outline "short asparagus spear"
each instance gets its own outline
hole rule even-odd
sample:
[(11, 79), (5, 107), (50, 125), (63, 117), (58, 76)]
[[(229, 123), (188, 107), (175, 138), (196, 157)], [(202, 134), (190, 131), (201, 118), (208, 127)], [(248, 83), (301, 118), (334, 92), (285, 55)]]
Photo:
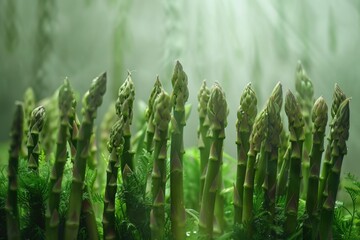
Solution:
[(20, 231), (19, 218), (19, 213), (17, 197), (18, 195), (18, 176), (19, 156), (21, 151), (23, 132), (24, 117), (23, 106), (20, 102), (16, 102), (16, 108), (10, 134), (11, 140), (10, 148), (9, 152), (8, 175), (8, 192), (6, 204), (5, 208), (6, 208), (7, 235), (7, 239), (13, 240), (20, 239), (21, 235)]
[(33, 110), (36, 106), (35, 105), (36, 103), (35, 94), (32, 88), (30, 87), (28, 88), (27, 88), (24, 94), (24, 101), (23, 105), (24, 113), (24, 126), (23, 124), (24, 133), (23, 144), (21, 152), (22, 157), (27, 157), (27, 146), (26, 148), (27, 142), (27, 138), (30, 124), (31, 114)]
[[(321, 208), (326, 198), (326, 194), (324, 192), (328, 175), (332, 166), (331, 159), (332, 145), (333, 139), (331, 133), (328, 138), (328, 142), (327, 147), (325, 153), (324, 160), (322, 166), (320, 178), (318, 195), (319, 203), (318, 201), (319, 207), (320, 208)], [(331, 109), (332, 122), (331, 120), (330, 126), (332, 129), (332, 124), (339, 108), (340, 104), (346, 99), (346, 95), (344, 93), (336, 83), (333, 95), (333, 101)]]
[(209, 100), (210, 92), (209, 88), (206, 85), (206, 81), (204, 80), (201, 86), (198, 96), (198, 103), (199, 101), (198, 108), (199, 117), (198, 140), (198, 146), (200, 153), (200, 193), (199, 200), (201, 205), (202, 195), (205, 181), (207, 164), (209, 156), (210, 150), (210, 140), (207, 136), (207, 134), (209, 127), (208, 123), (206, 122), (207, 116), (207, 105)]
[(115, 197), (117, 190), (118, 169), (120, 165), (120, 157), (122, 153), (123, 147), (123, 127), (124, 123), (121, 117), (113, 126), (111, 130), (110, 137), (108, 144), (108, 149), (110, 154), (109, 159), (108, 167), (106, 171), (107, 175), (104, 203), (103, 220), (103, 233), (104, 239), (116, 239), (115, 220)]
[(282, 87), (279, 82), (275, 87), (269, 99), (267, 104), (268, 120), (268, 133), (264, 141), (266, 165), (266, 172), (265, 179), (263, 184), (263, 188), (265, 193), (264, 202), (265, 209), (271, 214), (270, 221), (271, 222), (274, 220), (275, 214), (275, 204), (277, 179), (277, 171), (278, 153), (280, 145), (280, 137), (283, 126), (282, 125), (280, 113), (282, 106), (283, 100)]
[(326, 192), (326, 199), (323, 205), (321, 210), (321, 214), (319, 232), (320, 239), (329, 239), (331, 235), (332, 226), (334, 211), (335, 204), (340, 180), (341, 169), (344, 156), (347, 154), (347, 147), (346, 142), (349, 137), (349, 129), (350, 125), (349, 121), (350, 117), (349, 103), (350, 99), (347, 99), (341, 103), (338, 110), (332, 123), (331, 132), (331, 136), (333, 140), (332, 145), (331, 157), (332, 167), (329, 173), (327, 181)]
[(147, 127), (146, 134), (146, 147), (148, 152), (152, 152), (153, 144), (153, 140), (155, 129), (155, 127), (153, 121), (154, 115), (153, 110), (153, 106), (156, 98), (158, 94), (162, 91), (162, 86), (158, 76), (157, 77), (148, 102), (148, 106), (146, 110)]
[(324, 99), (320, 96), (315, 103), (312, 111), (313, 133), (312, 148), (310, 158), (310, 173), (308, 181), (308, 188), (306, 202), (306, 210), (308, 217), (304, 223), (304, 230), (303, 234), (304, 238), (309, 239), (315, 239), (316, 226), (318, 215), (318, 191), (319, 175), (321, 163), (322, 154), (324, 150), (324, 140), (325, 132), (328, 116), (328, 108), (326, 103)]
[(69, 137), (68, 141), (70, 148), (71, 161), (73, 164), (75, 159), (76, 153), (76, 149), (78, 138), (80, 123), (77, 116), (76, 111), (76, 107), (77, 103), (75, 99), (74, 99), (72, 103), (73, 115), (69, 116)]
[(38, 173), (39, 162), (40, 148), (40, 144), (39, 137), (45, 122), (45, 109), (43, 106), (39, 106), (32, 111), (29, 127), (28, 139), (27, 143), (28, 153), (28, 168)]
[(257, 100), (256, 95), (252, 88), (250, 82), (246, 87), (243, 92), (240, 101), (240, 105), (237, 114), (236, 128), (237, 132), (237, 138), (236, 142), (237, 146), (237, 165), (236, 182), (234, 188), (234, 222), (238, 224), (242, 223), (243, 199), (243, 189), (246, 171), (246, 167), (247, 155), (250, 146), (249, 141), (250, 136), (257, 112)]
[(223, 141), (225, 137), (225, 128), (227, 124), (227, 118), (228, 112), (227, 103), (225, 98), (225, 94), (219, 85), (217, 83), (212, 87), (208, 107), (208, 117), (210, 125), (209, 130), (209, 136), (211, 139), (211, 145), (209, 159), (204, 188), (200, 213), (199, 228), (199, 234), (203, 236), (206, 239), (211, 239), (213, 234), (213, 228), (214, 210), (216, 194), (219, 188), (218, 183), (219, 173), (222, 163)]
[(55, 160), (50, 177), (49, 189), (50, 191), (48, 204), (46, 214), (47, 221), (46, 236), (49, 239), (58, 239), (59, 215), (59, 210), (60, 198), (63, 173), (65, 165), (67, 158), (67, 143), (69, 131), (68, 130), (68, 126), (69, 118), (75, 114), (72, 104), (74, 100), (74, 95), (69, 82), (66, 78), (59, 92), (58, 105), (60, 116), (60, 128), (58, 133)]
[(156, 98), (153, 111), (154, 117), (153, 122), (155, 127), (153, 160), (152, 185), (152, 191), (153, 205), (150, 214), (150, 219), (151, 239), (156, 240), (160, 240), (164, 239), (165, 229), (165, 196), (166, 174), (167, 143), (168, 135), (168, 127), (171, 117), (171, 103), (170, 96), (163, 90)]
[(305, 139), (304, 126), (304, 121), (301, 112), (300, 108), (293, 94), (288, 90), (285, 101), (285, 111), (288, 118), (288, 126), (290, 134), (290, 141), (291, 145), (290, 160), (289, 179), (286, 197), (286, 201), (285, 212), (286, 218), (285, 222), (284, 229), (286, 236), (291, 236), (295, 232), (297, 225), (297, 221), (299, 198), (300, 191), (301, 173), (301, 163), (303, 150), (303, 143)]
[(183, 69), (182, 65), (177, 61), (172, 78), (173, 91), (171, 96), (171, 100), (173, 108), (172, 125), (171, 141), (170, 164), (170, 185), (171, 215), (170, 213), (171, 221), (171, 230), (173, 239), (180, 240), (185, 238), (185, 210), (184, 205), (183, 182), (183, 156), (184, 152), (183, 141), (183, 129), (186, 124), (185, 113), (185, 104), (189, 95), (187, 86), (188, 82), (187, 76)]
[[(123, 172), (126, 164), (132, 170), (134, 170), (133, 155), (131, 148), (131, 134), (130, 127), (132, 123), (133, 113), (133, 104), (135, 95), (134, 85), (129, 72), (129, 74), (124, 83), (120, 86), (117, 100), (115, 106), (116, 110), (116, 114), (117, 114), (119, 118), (123, 118), (124, 124), (123, 128), (124, 146), (121, 158), (121, 172)], [(123, 178), (124, 180), (124, 175)]]
[(83, 119), (80, 128), (77, 144), (77, 150), (73, 170), (73, 175), (68, 212), (65, 229), (65, 239), (76, 239), (78, 232), (80, 216), (83, 189), (86, 167), (87, 159), (89, 155), (90, 145), (90, 138), (92, 133), (94, 120), (96, 117), (97, 108), (101, 105), (103, 96), (106, 90), (106, 73), (104, 73), (94, 79), (90, 88), (83, 98)]
[(305, 133), (303, 161), (302, 160), (303, 185), (302, 196), (306, 196), (308, 186), (309, 168), (309, 155), (311, 150), (312, 142), (312, 131), (311, 112), (313, 105), (314, 100), (313, 98), (314, 92), (313, 85), (310, 79), (307, 75), (300, 61), (299, 60), (297, 67), (295, 82), (295, 86), (297, 93), (297, 100), (299, 104), (304, 121), (305, 125)]
[(248, 225), (248, 231), (247, 235), (250, 240), (252, 238), (253, 230), (252, 224), (253, 218), (253, 200), (254, 186), (255, 170), (255, 166), (256, 158), (260, 150), (261, 145), (267, 134), (268, 122), (268, 114), (266, 108), (260, 112), (260, 114), (256, 117), (250, 137), (250, 145), (249, 150), (247, 154), (248, 155), (247, 162), (245, 178), (244, 182), (243, 203), (243, 207), (242, 222)]

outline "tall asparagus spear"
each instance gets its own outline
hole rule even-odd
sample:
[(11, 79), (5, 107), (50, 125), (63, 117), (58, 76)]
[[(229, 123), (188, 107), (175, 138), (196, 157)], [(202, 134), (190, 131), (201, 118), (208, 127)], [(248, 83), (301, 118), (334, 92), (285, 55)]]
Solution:
[(264, 202), (265, 209), (270, 213), (270, 222), (274, 221), (275, 213), (275, 203), (277, 179), (277, 169), (278, 155), (280, 144), (280, 137), (283, 126), (282, 125), (280, 113), (282, 106), (283, 100), (282, 87), (279, 82), (275, 87), (269, 99), (267, 104), (268, 120), (268, 133), (266, 137), (264, 142), (265, 152), (266, 172), (265, 179), (263, 184), (263, 188), (265, 193)]
[(311, 111), (313, 106), (314, 98), (313, 99), (314, 92), (313, 85), (310, 79), (307, 75), (300, 61), (299, 60), (297, 67), (295, 82), (295, 86), (297, 93), (297, 100), (299, 104), (304, 121), (305, 125), (304, 129), (305, 131), (304, 149), (302, 165), (303, 183), (302, 195), (304, 198), (307, 192), (308, 185), (309, 171), (310, 173), (309, 165), (310, 167), (309, 159), (309, 155), (311, 150), (312, 142), (312, 132)]
[(268, 113), (265, 107), (256, 118), (253, 127), (250, 137), (250, 145), (249, 150), (247, 154), (248, 155), (247, 162), (245, 178), (244, 182), (243, 199), (243, 207), (242, 222), (248, 224), (248, 230), (247, 235), (250, 240), (253, 234), (253, 229), (252, 225), (253, 217), (253, 198), (254, 188), (255, 168), (255, 164), (256, 158), (260, 150), (261, 145), (267, 134), (268, 122)]
[(20, 102), (16, 102), (16, 108), (10, 134), (11, 142), (9, 152), (8, 175), (8, 192), (6, 204), (5, 208), (6, 208), (7, 235), (7, 239), (13, 240), (20, 239), (21, 235), (20, 231), (19, 218), (19, 213), (17, 197), (18, 195), (18, 174), (19, 156), (21, 151), (23, 132), (24, 117), (23, 106)]
[(300, 108), (293, 94), (288, 90), (285, 101), (285, 111), (288, 118), (288, 126), (290, 134), (290, 141), (291, 145), (290, 160), (289, 179), (286, 197), (286, 203), (285, 212), (286, 218), (285, 222), (284, 229), (286, 236), (291, 236), (295, 232), (297, 225), (297, 218), (299, 198), (300, 191), (301, 171), (301, 163), (303, 150), (303, 143), (305, 139), (304, 126), (304, 121), (301, 112)]
[(146, 147), (148, 152), (151, 152), (153, 147), (153, 140), (155, 129), (155, 127), (153, 121), (154, 116), (153, 107), (155, 100), (158, 95), (162, 90), (162, 86), (158, 76), (157, 76), (156, 80), (149, 99), (148, 102), (148, 106), (146, 110), (147, 127), (146, 134)]
[[(326, 194), (324, 194), (324, 192), (328, 175), (332, 166), (331, 159), (332, 145), (333, 139), (331, 133), (328, 138), (328, 142), (327, 147), (325, 153), (324, 160), (322, 166), (320, 178), (318, 195), (319, 203), (318, 201), (319, 207), (320, 208), (321, 208), (326, 198)], [(333, 101), (331, 109), (332, 122), (331, 120), (330, 126), (332, 129), (332, 126), (333, 122), (338, 110), (341, 103), (346, 99), (346, 95), (344, 93), (336, 83), (333, 95)]]
[(214, 210), (216, 194), (219, 188), (218, 183), (219, 172), (222, 162), (223, 141), (225, 137), (225, 129), (227, 122), (228, 108), (224, 93), (219, 84), (216, 83), (212, 88), (208, 105), (208, 117), (210, 125), (209, 130), (209, 136), (211, 139), (211, 147), (203, 193), (200, 215), (199, 228), (199, 234), (203, 235), (205, 239), (211, 239), (213, 234), (213, 228)]
[[(29, 128), (27, 145), (28, 147), (28, 167), (32, 173), (39, 177), (39, 166), (40, 144), (39, 137), (44, 124), (45, 118), (45, 109), (43, 106), (39, 106), (32, 111)], [(45, 207), (43, 203), (43, 196), (41, 192), (30, 189), (29, 194), (29, 200), (30, 210), (29, 217), (32, 221), (31, 224), (35, 227), (44, 231), (45, 227)]]
[(55, 161), (50, 177), (49, 189), (50, 189), (49, 199), (46, 212), (47, 223), (46, 232), (46, 237), (49, 239), (58, 239), (59, 215), (59, 209), (62, 180), (64, 168), (67, 158), (67, 142), (69, 134), (68, 128), (69, 124), (69, 118), (75, 114), (75, 112), (72, 106), (74, 99), (74, 95), (69, 82), (66, 78), (59, 92), (58, 105), (60, 116), (60, 128), (58, 133), (57, 142), (57, 146), (56, 150)]
[(318, 216), (318, 191), (319, 175), (321, 163), (322, 154), (324, 150), (324, 140), (325, 132), (328, 116), (328, 108), (326, 103), (324, 99), (320, 96), (315, 103), (312, 111), (313, 133), (312, 148), (310, 158), (310, 173), (309, 178), (307, 195), (306, 202), (306, 210), (308, 217), (304, 222), (303, 235), (306, 239), (315, 239), (315, 235)]
[(171, 102), (170, 97), (165, 91), (161, 91), (156, 98), (153, 111), (154, 117), (153, 122), (155, 126), (154, 143), (153, 163), (152, 182), (152, 190), (153, 204), (152, 209), (150, 213), (150, 219), (151, 239), (156, 240), (160, 240), (164, 239), (165, 216), (165, 196), (166, 174), (167, 143), (168, 133), (168, 125), (170, 121), (171, 117)]
[(77, 150), (73, 170), (73, 175), (67, 219), (65, 229), (65, 239), (76, 239), (77, 237), (79, 225), (80, 215), (82, 199), (83, 187), (85, 175), (87, 159), (89, 155), (90, 145), (90, 138), (92, 133), (94, 120), (96, 117), (97, 108), (101, 105), (103, 96), (106, 90), (106, 73), (104, 73), (94, 79), (89, 90), (85, 95), (83, 99), (83, 118), (80, 129), (77, 145)]
[[(120, 86), (117, 100), (115, 106), (116, 110), (116, 114), (117, 114), (119, 118), (123, 118), (124, 124), (123, 128), (124, 146), (121, 158), (121, 172), (123, 172), (126, 164), (132, 170), (134, 170), (133, 155), (131, 148), (131, 136), (130, 125), (132, 124), (133, 112), (133, 104), (135, 96), (134, 84), (129, 73), (124, 83)], [(123, 178), (124, 180), (124, 175)]]
[(242, 222), (243, 200), (243, 189), (246, 171), (247, 159), (247, 154), (249, 150), (249, 140), (250, 136), (257, 112), (257, 100), (256, 95), (252, 88), (250, 82), (244, 90), (241, 96), (239, 110), (238, 108), (237, 115), (236, 127), (237, 133), (237, 138), (236, 142), (237, 146), (237, 165), (236, 182), (234, 188), (234, 222), (239, 224)]
[(110, 137), (108, 144), (108, 149), (110, 154), (108, 163), (106, 185), (104, 202), (103, 221), (103, 232), (104, 239), (116, 239), (115, 220), (115, 196), (117, 191), (117, 187), (118, 169), (120, 165), (120, 157), (122, 153), (124, 140), (123, 137), (123, 129), (124, 123), (121, 117), (113, 126), (111, 130)]
[(74, 114), (70, 116), (69, 117), (69, 137), (68, 142), (70, 147), (71, 161), (73, 164), (75, 159), (76, 153), (76, 149), (78, 138), (80, 123), (76, 113), (76, 109), (77, 101), (74, 99), (72, 103), (72, 107)]
[(45, 121), (45, 109), (43, 106), (39, 106), (32, 111), (29, 127), (28, 139), (27, 143), (28, 153), (28, 168), (38, 173), (39, 162), (40, 148), (40, 144), (39, 137)]
[(178, 240), (185, 239), (185, 214), (183, 190), (183, 156), (184, 152), (183, 141), (183, 129), (186, 124), (185, 113), (185, 104), (189, 95), (187, 86), (188, 82), (187, 76), (183, 69), (182, 65), (177, 60), (172, 79), (173, 93), (172, 91), (171, 100), (173, 108), (171, 141), (170, 164), (170, 189), (171, 211), (170, 218), (171, 216), (171, 224), (172, 238)]
[(201, 205), (202, 196), (205, 180), (206, 175), (206, 171), (210, 150), (210, 139), (206, 136), (209, 128), (208, 122), (206, 121), (207, 117), (207, 105), (209, 100), (210, 92), (209, 88), (206, 85), (206, 81), (204, 80), (201, 86), (200, 90), (198, 94), (198, 103), (199, 101), (198, 108), (199, 117), (198, 140), (198, 146), (200, 153), (200, 193), (199, 200)]
[(332, 226), (334, 211), (335, 204), (340, 180), (341, 169), (344, 156), (347, 154), (347, 148), (346, 141), (349, 139), (350, 115), (349, 103), (350, 99), (347, 99), (341, 103), (338, 110), (332, 123), (331, 134), (333, 141), (331, 147), (332, 148), (331, 155), (331, 159), (332, 167), (329, 173), (327, 181), (326, 192), (326, 199), (322, 207), (321, 212), (320, 224), (319, 233), (320, 239), (329, 239), (331, 235)]

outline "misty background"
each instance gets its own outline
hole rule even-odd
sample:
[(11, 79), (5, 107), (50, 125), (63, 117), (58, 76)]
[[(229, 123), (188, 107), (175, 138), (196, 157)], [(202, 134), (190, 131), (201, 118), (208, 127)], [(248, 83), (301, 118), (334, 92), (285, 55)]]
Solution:
[[(197, 145), (197, 94), (203, 79), (211, 86), (215, 81), (220, 83), (226, 93), (230, 113), (226, 131), (225, 150), (235, 157), (235, 121), (241, 93), (248, 82), (252, 82), (258, 97), (258, 106), (260, 110), (278, 80), (283, 84), (284, 93), (289, 89), (295, 92), (295, 70), (297, 61), (301, 60), (314, 85), (315, 97), (323, 96), (331, 108), (333, 85), (338, 83), (347, 96), (351, 97), (351, 129), (348, 144), (349, 150), (343, 166), (343, 173), (350, 172), (359, 175), (357, 158), (360, 154), (360, 141), (355, 140), (360, 136), (359, 112), (360, 70), (360, 0), (350, 0), (289, 1), (283, 0), (266, 1), (238, 0), (216, 0), (178, 1), (156, 0), (149, 1), (133, 0), (86, 0), (70, 1), (40, 0), (34, 1), (0, 0), (0, 97), (1, 117), (0, 140), (7, 142), (15, 100), (22, 100), (24, 91), (31, 85), (34, 89), (38, 99), (52, 95), (67, 76), (78, 95), (79, 101), (90, 85), (92, 79), (105, 70), (108, 74), (108, 88), (104, 103), (99, 110), (97, 122), (100, 122), (111, 101), (116, 99), (118, 89), (130, 70), (136, 89), (136, 108), (141, 100), (147, 102), (154, 80), (158, 74), (165, 89), (171, 93), (171, 75), (176, 60), (180, 60), (189, 79), (189, 102), (194, 107), (185, 129), (185, 147)], [(135, 111), (134, 121), (141, 112)]]

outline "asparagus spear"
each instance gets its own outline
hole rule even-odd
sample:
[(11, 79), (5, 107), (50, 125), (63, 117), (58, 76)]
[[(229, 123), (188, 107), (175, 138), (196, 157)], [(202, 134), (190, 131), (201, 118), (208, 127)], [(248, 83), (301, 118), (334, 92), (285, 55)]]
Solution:
[(346, 141), (349, 139), (350, 115), (349, 103), (350, 99), (345, 99), (340, 105), (338, 110), (332, 123), (331, 134), (333, 141), (331, 147), (332, 148), (331, 155), (331, 159), (332, 167), (328, 175), (327, 181), (326, 192), (326, 199), (323, 205), (321, 210), (321, 214), (319, 232), (320, 239), (329, 239), (331, 236), (332, 225), (335, 205), (340, 179), (341, 169), (344, 156), (347, 154), (347, 148)]
[(106, 171), (107, 174), (106, 185), (104, 202), (103, 221), (103, 232), (104, 239), (116, 239), (115, 220), (115, 198), (117, 187), (118, 169), (120, 165), (120, 157), (122, 153), (124, 140), (123, 137), (123, 129), (124, 123), (121, 117), (113, 126), (111, 130), (110, 137), (108, 144), (108, 150), (110, 154), (109, 158), (108, 167)]
[(275, 215), (275, 207), (276, 187), (277, 181), (276, 183), (277, 171), (278, 153), (280, 145), (280, 137), (283, 126), (282, 125), (280, 113), (282, 107), (283, 97), (282, 91), (282, 87), (279, 82), (275, 87), (269, 99), (266, 107), (268, 114), (268, 133), (263, 144), (264, 144), (266, 168), (266, 172), (265, 179), (263, 184), (263, 188), (265, 193), (264, 202), (265, 209), (270, 213), (270, 222), (273, 222)]
[(155, 129), (155, 127), (153, 121), (154, 115), (153, 111), (153, 107), (155, 100), (158, 95), (162, 90), (162, 86), (158, 75), (156, 79), (156, 80), (149, 99), (148, 102), (148, 106), (146, 110), (147, 127), (146, 134), (146, 143), (147, 150), (148, 152), (152, 152), (153, 144), (153, 140)]
[(314, 100), (313, 97), (314, 94), (313, 85), (311, 81), (307, 75), (300, 61), (298, 63), (296, 75), (295, 86), (297, 93), (297, 100), (299, 104), (304, 121), (305, 125), (305, 134), (303, 160), (302, 162), (303, 184), (302, 196), (305, 197), (308, 187), (308, 180), (310, 171), (309, 154), (311, 150), (312, 142), (312, 131), (311, 112)]
[(153, 205), (150, 214), (150, 219), (151, 239), (156, 240), (160, 240), (164, 239), (165, 215), (165, 196), (166, 174), (167, 139), (168, 137), (168, 125), (171, 118), (171, 103), (170, 96), (163, 90), (155, 99), (153, 111), (153, 123), (155, 127), (154, 138), (153, 168), (152, 177), (152, 191)]
[(55, 158), (55, 162), (50, 176), (50, 180), (49, 187), (50, 191), (48, 204), (46, 214), (47, 221), (46, 236), (49, 239), (58, 239), (59, 215), (59, 209), (61, 189), (63, 173), (65, 165), (67, 158), (67, 141), (69, 132), (68, 127), (69, 118), (75, 114), (73, 109), (72, 104), (74, 100), (74, 94), (69, 82), (66, 78), (59, 92), (58, 106), (60, 114), (60, 128), (58, 133), (56, 153)]
[(201, 86), (200, 90), (198, 94), (198, 103), (199, 101), (198, 108), (199, 117), (198, 140), (198, 146), (200, 153), (200, 193), (199, 200), (201, 204), (204, 185), (205, 181), (207, 165), (210, 151), (210, 139), (206, 136), (209, 128), (208, 122), (206, 121), (207, 117), (207, 105), (209, 100), (210, 92), (209, 88), (206, 85), (206, 81), (204, 80)]
[(236, 127), (237, 133), (237, 138), (236, 142), (237, 146), (237, 165), (236, 182), (234, 188), (234, 222), (240, 224), (242, 220), (243, 202), (243, 187), (245, 178), (246, 170), (246, 166), (247, 154), (249, 150), (249, 140), (250, 136), (257, 112), (257, 100), (256, 95), (252, 88), (250, 82), (244, 90), (241, 96), (239, 110), (238, 108), (237, 115)]
[(317, 237), (315, 235), (318, 216), (318, 191), (319, 175), (321, 163), (322, 154), (324, 150), (324, 140), (325, 132), (328, 116), (327, 117), (328, 109), (327, 105), (324, 99), (320, 96), (315, 103), (312, 111), (313, 133), (312, 148), (310, 158), (310, 173), (308, 181), (308, 188), (306, 200), (306, 210), (308, 217), (304, 222), (303, 234), (304, 238), (309, 239), (314, 239)]
[(179, 61), (177, 61), (172, 78), (173, 91), (171, 96), (171, 100), (173, 109), (171, 141), (170, 164), (170, 187), (171, 215), (170, 213), (171, 221), (171, 230), (173, 239), (179, 240), (181, 239), (185, 239), (185, 214), (183, 190), (183, 156), (184, 152), (183, 141), (183, 129), (186, 124), (185, 113), (185, 104), (188, 98), (189, 93), (187, 87), (188, 81), (186, 73), (183, 70), (183, 68)]
[(78, 138), (80, 123), (77, 116), (76, 111), (76, 107), (77, 103), (75, 99), (74, 99), (72, 103), (73, 114), (70, 116), (69, 117), (69, 133), (70, 139), (69, 137), (68, 141), (70, 148), (71, 157), (71, 161), (73, 164), (75, 159), (76, 153), (76, 149)]
[(33, 110), (36, 106), (35, 105), (36, 103), (35, 94), (32, 88), (30, 87), (28, 88), (27, 88), (24, 94), (24, 101), (23, 105), (24, 113), (24, 122), (23, 126), (24, 132), (23, 144), (21, 152), (22, 157), (27, 157), (27, 138), (30, 125), (31, 115), (31, 114)]
[(8, 175), (8, 192), (5, 209), (6, 209), (7, 236), (8, 239), (13, 240), (19, 239), (21, 238), (19, 218), (18, 199), (17, 201), (18, 191), (18, 173), (19, 157), (21, 150), (23, 134), (24, 114), (23, 110), (23, 106), (20, 102), (16, 102), (16, 108), (10, 134), (11, 140), (10, 148), (9, 152)]
[[(121, 172), (123, 172), (126, 164), (132, 170), (134, 170), (133, 158), (133, 154), (131, 151), (131, 136), (130, 125), (132, 124), (133, 112), (133, 104), (135, 96), (134, 84), (129, 73), (124, 83), (120, 86), (117, 100), (115, 106), (116, 110), (116, 114), (117, 114), (119, 118), (123, 118), (124, 123), (123, 130), (124, 143), (124, 147), (121, 158)], [(124, 175), (123, 178), (124, 180)]]
[(32, 111), (31, 117), (29, 125), (29, 129), (27, 145), (28, 151), (28, 167), (32, 170), (38, 174), (39, 161), (40, 149), (40, 144), (39, 137), (45, 122), (45, 109), (43, 106), (39, 106)]
[(83, 98), (83, 118), (80, 129), (77, 145), (77, 150), (73, 170), (73, 175), (67, 219), (65, 229), (65, 239), (76, 239), (78, 231), (79, 225), (83, 188), (87, 159), (89, 155), (90, 145), (89, 143), (92, 132), (94, 120), (96, 117), (97, 108), (101, 105), (103, 96), (106, 90), (106, 73), (104, 73), (94, 79), (90, 88)]
[(208, 117), (210, 125), (209, 130), (209, 136), (211, 139), (211, 147), (206, 176), (201, 207), (199, 225), (199, 234), (203, 235), (205, 239), (211, 239), (213, 234), (213, 228), (214, 210), (216, 194), (219, 188), (218, 183), (219, 173), (222, 162), (223, 141), (225, 137), (225, 128), (227, 124), (227, 120), (228, 110), (225, 95), (219, 84), (216, 83), (212, 88), (208, 105)]
[(253, 219), (253, 200), (254, 186), (255, 168), (255, 164), (256, 158), (260, 150), (261, 145), (266, 136), (267, 132), (268, 124), (268, 115), (267, 110), (265, 107), (256, 118), (253, 127), (250, 137), (250, 143), (249, 150), (247, 154), (248, 155), (247, 162), (245, 178), (244, 182), (243, 199), (243, 207), (242, 222), (248, 225), (248, 230), (247, 234), (249, 239), (253, 238), (252, 237), (253, 231), (252, 223)]
[[(319, 202), (318, 201), (319, 207), (320, 208), (321, 208), (326, 198), (326, 194), (324, 192), (328, 175), (332, 166), (331, 159), (332, 145), (333, 139), (331, 133), (328, 139), (328, 144), (325, 153), (324, 160), (322, 166), (320, 179), (319, 186), (318, 196)], [(344, 93), (336, 83), (333, 95), (333, 101), (331, 109), (332, 122), (331, 120), (330, 126), (332, 129), (332, 124), (339, 108), (340, 104), (346, 99), (346, 95)]]
[(293, 94), (288, 90), (285, 101), (285, 111), (288, 118), (288, 126), (290, 134), (290, 140), (291, 144), (289, 178), (289, 179), (286, 197), (286, 205), (285, 212), (286, 218), (285, 222), (284, 229), (286, 236), (291, 236), (295, 232), (297, 225), (297, 221), (298, 205), (300, 189), (301, 173), (301, 163), (303, 150), (303, 143), (305, 139), (304, 132), (304, 121), (301, 113), (300, 108)]

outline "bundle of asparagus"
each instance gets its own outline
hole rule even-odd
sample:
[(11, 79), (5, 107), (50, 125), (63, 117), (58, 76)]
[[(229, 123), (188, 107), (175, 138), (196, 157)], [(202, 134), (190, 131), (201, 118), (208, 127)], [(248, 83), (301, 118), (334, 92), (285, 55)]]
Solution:
[[(280, 82), (275, 86), (262, 111), (257, 114), (257, 96), (249, 83), (240, 97), (240, 105), (237, 112), (236, 133), (237, 160), (223, 163), (225, 154), (223, 148), (227, 123), (228, 107), (224, 92), (217, 82), (209, 91), (204, 80), (198, 95), (199, 126), (198, 131), (198, 148), (185, 153), (183, 136), (186, 123), (186, 103), (189, 97), (188, 80), (180, 62), (176, 63), (171, 81), (173, 88), (171, 96), (166, 93), (158, 77), (151, 93), (141, 131), (143, 140), (136, 143), (136, 156), (132, 150), (132, 141), (131, 128), (135, 96), (135, 89), (130, 74), (120, 88), (115, 106), (106, 118), (102, 128), (100, 150), (107, 149), (99, 154), (107, 159), (106, 184), (100, 185), (99, 194), (94, 194), (91, 186), (93, 182), (104, 174), (100, 167), (90, 180), (86, 178), (87, 168), (95, 168), (91, 161), (96, 145), (94, 121), (106, 90), (106, 73), (97, 77), (83, 98), (82, 121), (80, 125), (76, 115), (76, 101), (69, 80), (65, 80), (58, 93), (59, 124), (58, 129), (44, 128), (45, 110), (43, 106), (35, 107), (35, 101), (31, 89), (27, 91), (24, 105), (17, 103), (11, 134), (6, 195), (6, 204), (2, 204), (3, 195), (0, 190), (0, 212), (6, 212), (6, 221), (0, 214), (0, 223), (6, 222), (6, 231), (0, 231), (0, 238), (15, 239), (27, 238), (68, 239), (84, 238), (89, 239), (182, 239), (194, 236), (200, 239), (213, 239), (217, 237), (240, 239), (328, 239), (342, 234), (336, 232), (340, 221), (345, 221), (350, 231), (342, 236), (350, 237), (360, 231), (354, 223), (355, 215), (349, 220), (339, 219), (336, 202), (341, 176), (342, 163), (347, 152), (346, 142), (349, 136), (350, 101), (336, 84), (331, 111), (330, 134), (327, 148), (323, 157), (328, 108), (324, 98), (320, 97), (313, 103), (313, 86), (300, 63), (296, 71), (296, 82), (297, 98), (289, 90), (285, 98), (285, 110), (288, 120), (288, 131), (283, 127), (281, 113), (283, 102), (283, 91)], [(39, 137), (40, 131), (46, 138), (50, 131), (57, 132), (56, 152), (52, 154), (52, 148), (40, 148)], [(183, 187), (189, 186), (187, 176), (197, 170), (196, 175), (199, 193)], [(200, 206), (199, 211), (185, 207), (184, 190), (188, 197), (192, 193), (199, 197), (191, 206)], [(27, 151), (23, 151), (23, 133), (27, 134)], [(103, 208), (98, 211), (93, 206), (100, 198)], [(231, 166), (236, 167), (236, 171), (224, 170), (223, 166)], [(44, 166), (51, 167), (48, 177)], [(198, 164), (198, 168), (187, 169)], [(233, 202), (229, 209), (230, 198)]]

